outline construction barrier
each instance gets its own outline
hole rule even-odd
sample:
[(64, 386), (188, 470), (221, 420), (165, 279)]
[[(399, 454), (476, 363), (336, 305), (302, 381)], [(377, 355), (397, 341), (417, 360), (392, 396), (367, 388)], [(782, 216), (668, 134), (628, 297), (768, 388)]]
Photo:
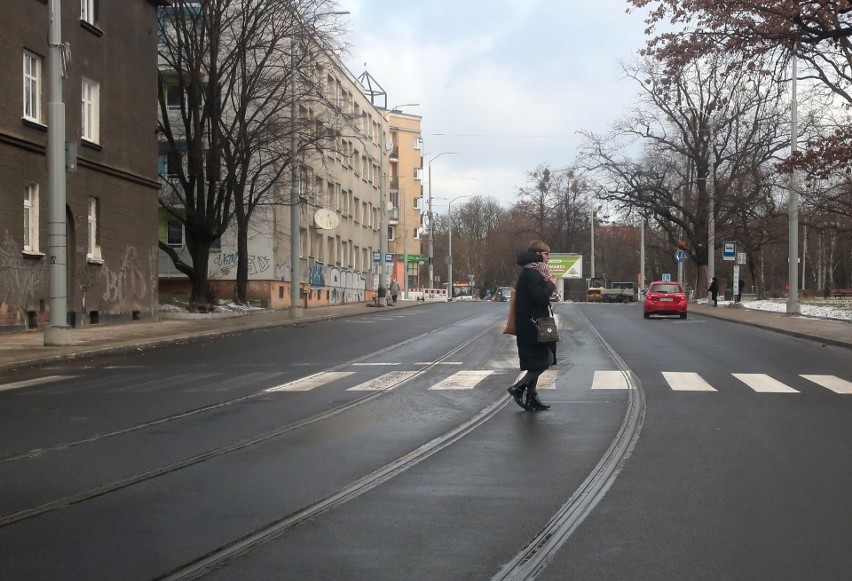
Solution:
[(441, 301), (446, 302), (448, 299), (448, 293), (446, 289), (434, 289), (414, 289), (410, 291), (409, 298), (420, 301)]

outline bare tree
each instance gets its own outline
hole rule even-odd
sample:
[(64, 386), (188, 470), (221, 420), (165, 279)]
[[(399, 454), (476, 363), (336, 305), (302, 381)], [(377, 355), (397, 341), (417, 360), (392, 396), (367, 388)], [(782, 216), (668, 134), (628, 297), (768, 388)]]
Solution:
[[(705, 288), (708, 253), (716, 251), (707, 244), (711, 199), (718, 236), (733, 235), (734, 216), (745, 209), (776, 211), (771, 203), (760, 203), (776, 193), (777, 182), (769, 179), (777, 154), (787, 142), (778, 119), (782, 112), (777, 88), (763, 76), (744, 71), (729, 71), (723, 58), (708, 58), (684, 64), (677, 74), (647, 58), (625, 71), (641, 88), (641, 101), (632, 114), (618, 123), (610, 136), (600, 137), (586, 133), (587, 143), (582, 156), (583, 166), (596, 176), (596, 195), (623, 210), (633, 209), (653, 219), (666, 235), (672, 247), (687, 251), (700, 270), (696, 288)], [(623, 152), (642, 150), (638, 161)]]
[(184, 262), (174, 249), (161, 242), (160, 247), (192, 282), (191, 306), (199, 307), (207, 302), (208, 264), (210, 247), (235, 220), (238, 229), (237, 299), (244, 302), (248, 268), (247, 240), (250, 223), (257, 206), (269, 202), (292, 204), (297, 202), (281, 195), (288, 172), (299, 157), (333, 142), (333, 130), (312, 118), (290, 115), (292, 104), (318, 98), (314, 69), (338, 30), (317, 27), (317, 19), (335, 6), (331, 0), (178, 0), (160, 10), (160, 126), (163, 148), (170, 161), (159, 205), (183, 224), (192, 265)]
[[(643, 52), (656, 58), (675, 71), (694, 58), (713, 53), (728, 55), (731, 69), (757, 70), (760, 65), (778, 81), (786, 80), (786, 63), (794, 52), (805, 65), (803, 77), (814, 79), (847, 106), (852, 104), (852, 19), (852, 4), (833, 0), (790, 1), (786, 0), (626, 0), (635, 7), (653, 7), (646, 19), (648, 33), (652, 35)], [(852, 151), (852, 127), (847, 121), (828, 132), (813, 137), (803, 155), (784, 167), (789, 170), (797, 166), (806, 168), (810, 175), (822, 176), (834, 169), (848, 167)], [(665, 23), (673, 24), (672, 31), (653, 35), (658, 26)]]

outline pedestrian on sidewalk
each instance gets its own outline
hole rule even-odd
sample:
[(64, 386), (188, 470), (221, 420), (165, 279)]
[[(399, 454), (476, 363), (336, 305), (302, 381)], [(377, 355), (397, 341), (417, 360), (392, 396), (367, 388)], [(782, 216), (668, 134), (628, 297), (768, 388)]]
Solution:
[(717, 278), (713, 277), (708, 291), (711, 295), (711, 299), (714, 307), (718, 306), (718, 285)]
[(396, 305), (397, 301), (400, 291), (400, 287), (396, 279), (393, 279), (390, 286), (390, 292), (393, 305)]
[[(556, 363), (556, 343), (539, 343), (532, 319), (550, 315), (550, 300), (562, 300), (556, 290), (556, 280), (547, 265), (550, 252), (549, 246), (540, 240), (535, 240), (530, 243), (526, 252), (522, 252), (515, 262), (522, 267), (513, 293), (515, 301), (515, 333), (521, 371), (527, 371), (524, 376), (507, 390), (513, 397), (518, 405), (527, 410), (536, 411), (549, 409), (550, 406), (541, 402), (536, 387), (538, 379), (545, 370)], [(521, 400), (526, 390), (526, 401)]]
[(737, 303), (741, 302), (742, 294), (744, 288), (746, 284), (744, 280), (745, 279), (740, 278), (739, 280), (738, 287), (738, 291), (737, 295), (736, 300)]

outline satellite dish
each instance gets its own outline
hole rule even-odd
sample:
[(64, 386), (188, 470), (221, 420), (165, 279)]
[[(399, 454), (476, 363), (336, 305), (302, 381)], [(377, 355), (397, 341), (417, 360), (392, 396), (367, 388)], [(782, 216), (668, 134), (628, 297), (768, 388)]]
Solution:
[(331, 230), (337, 227), (339, 223), (339, 218), (335, 211), (325, 208), (319, 208), (314, 215), (314, 222), (319, 229), (327, 230)]

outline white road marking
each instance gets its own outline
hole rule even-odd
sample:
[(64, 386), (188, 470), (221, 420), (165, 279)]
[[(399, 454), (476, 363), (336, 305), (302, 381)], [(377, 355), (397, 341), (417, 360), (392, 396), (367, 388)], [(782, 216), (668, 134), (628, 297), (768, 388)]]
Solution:
[(414, 364), (420, 366), (433, 365), (461, 365), (464, 363), (460, 361), (456, 361), (438, 362), (431, 361), (429, 362), (417, 362)]
[(51, 382), (74, 378), (79, 376), (73, 375), (68, 376), (49, 376), (28, 380), (5, 384), (0, 384), (0, 391), (5, 391), (38, 385)]
[[(560, 373), (558, 370), (549, 369), (542, 373), (537, 383), (536, 388), (538, 390), (556, 390), (556, 380)], [(521, 380), (525, 376), (526, 372), (522, 371), (516, 379), (516, 382)]]
[(717, 391), (704, 380), (697, 373), (675, 372), (661, 372), (673, 391), (688, 391), (711, 392)]
[(773, 378), (765, 374), (740, 374), (734, 373), (733, 376), (743, 382), (756, 392), (763, 393), (800, 393), (800, 392)]
[(475, 385), (482, 381), (495, 372), (491, 370), (479, 370), (477, 371), (460, 371), (454, 374), (429, 388), (431, 390), (466, 390), (473, 389)]
[(625, 390), (630, 388), (625, 377), (623, 372), (619, 371), (595, 371), (592, 386), (592, 390)]
[(799, 375), (802, 377), (826, 388), (838, 394), (852, 394), (852, 382), (844, 380), (832, 375)]
[(419, 373), (416, 371), (398, 371), (387, 373), (368, 381), (347, 389), (347, 391), (377, 391), (388, 388), (388, 386), (400, 383)]
[(356, 372), (321, 372), (297, 380), (264, 390), (265, 393), (285, 392), (295, 392), (308, 391), (341, 378), (352, 375)]
[(398, 362), (395, 363), (391, 362), (377, 362), (375, 363), (353, 363), (352, 365), (353, 367), (358, 366), (397, 366), (402, 364)]

